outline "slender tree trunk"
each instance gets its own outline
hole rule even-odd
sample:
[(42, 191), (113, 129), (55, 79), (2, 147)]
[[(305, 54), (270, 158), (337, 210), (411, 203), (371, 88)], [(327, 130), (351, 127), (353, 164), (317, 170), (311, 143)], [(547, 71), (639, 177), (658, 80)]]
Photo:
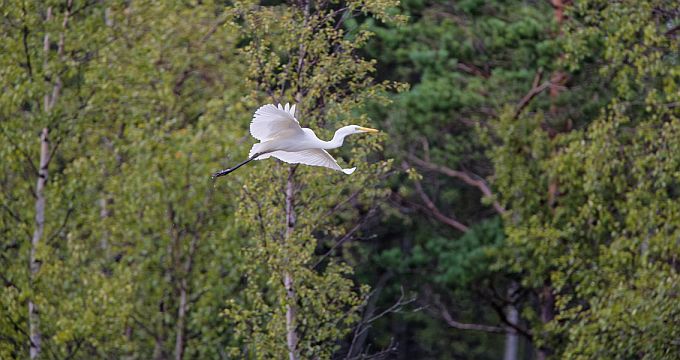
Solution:
[[(289, 360), (298, 360), (298, 352), (297, 345), (299, 341), (296, 326), (296, 295), (293, 277), (289, 270), (284, 270), (283, 276), (284, 286), (286, 290), (287, 301), (286, 310), (286, 320), (287, 344), (289, 356)], [(285, 204), (286, 214), (286, 234), (285, 238), (287, 242), (291, 240), (293, 235), (296, 219), (294, 207), (294, 174), (297, 167), (292, 165), (289, 170), (289, 174), (286, 186), (286, 200)]]
[[(191, 241), (188, 255), (184, 265), (184, 273), (180, 285), (180, 294), (178, 312), (177, 329), (175, 349), (175, 356), (176, 360), (182, 360), (186, 346), (186, 320), (188, 309), (189, 283), (188, 280), (192, 272), (194, 259), (200, 236), (198, 234), (194, 234)], [(199, 220), (196, 222), (201, 222), (201, 216), (199, 216)]]
[[(541, 289), (540, 300), (540, 317), (543, 324), (546, 324), (554, 319), (554, 311), (555, 299), (552, 288), (547, 284)], [(550, 354), (550, 349), (546, 348), (539, 348), (537, 351), (537, 360), (547, 360)]]
[[(518, 349), (519, 337), (517, 331), (511, 326), (507, 326), (506, 329), (504, 355), (503, 360), (516, 360), (518, 355)], [(512, 304), (508, 304), (505, 309), (506, 320), (513, 325), (518, 325), (519, 321), (519, 313), (516, 307)], [(508, 290), (508, 298), (512, 303), (514, 296), (514, 294), (518, 287), (517, 283), (513, 282)]]
[[(37, 257), (37, 253), (40, 242), (44, 232), (45, 212), (46, 201), (44, 191), (48, 174), (48, 166), (50, 153), (49, 150), (48, 128), (43, 128), (40, 137), (40, 164), (36, 188), (35, 218), (36, 222), (31, 244), (29, 259), (30, 276), (29, 281), (32, 289), (35, 291), (35, 284), (37, 275), (40, 269), (40, 261)], [(34, 297), (28, 299), (28, 311), (29, 333), (30, 344), (29, 353), (30, 358), (34, 359), (38, 357), (41, 351), (40, 315)], [(56, 97), (56, 84), (52, 96), (48, 93), (44, 95), (43, 108), (45, 114), (49, 113), (53, 104), (53, 96)], [(50, 49), (50, 37), (47, 32), (44, 36), (43, 49), (45, 58), (43, 66), (47, 67), (47, 61)], [(48, 7), (45, 21), (49, 23), (52, 19), (52, 8)]]
[(187, 282), (185, 277), (181, 282), (177, 324), (177, 329), (175, 349), (175, 360), (182, 360), (184, 354), (185, 344), (185, 322), (187, 303)]
[[(100, 209), (100, 221), (103, 222), (108, 218), (110, 214), (107, 206), (109, 202), (109, 199), (105, 193), (99, 201)], [(104, 253), (105, 258), (108, 259), (109, 251), (109, 243), (108, 241), (109, 237), (109, 233), (107, 229), (103, 229), (101, 236), (100, 242), (100, 246)], [(104, 176), (107, 177), (108, 175), (105, 170)]]
[[(553, 320), (555, 313), (554, 306), (555, 300), (552, 288), (547, 282), (541, 290), (540, 299), (540, 317), (543, 325)], [(567, 74), (557, 69), (551, 76), (550, 98), (551, 100), (550, 112), (552, 116), (557, 116), (559, 111), (557, 103), (561, 89), (567, 78)], [(561, 36), (564, 19), (564, 7), (568, 0), (551, 0), (554, 10), (554, 16), (558, 28), (557, 39)], [(554, 213), (554, 207), (556, 203), (559, 192), (559, 185), (555, 179), (549, 182), (548, 195), (549, 205), (552, 212)], [(546, 348), (539, 348), (537, 351), (537, 360), (546, 360), (551, 352)]]
[(152, 357), (155, 360), (161, 360), (165, 359), (165, 357), (163, 349), (163, 343), (162, 339), (156, 338), (155, 340), (154, 349)]
[[(504, 360), (517, 360), (519, 337), (516, 330), (512, 327), (508, 327), (507, 332), (505, 337)], [(512, 305), (508, 305), (506, 309), (506, 317), (509, 322), (516, 325), (519, 319), (519, 314), (517, 309)]]
[[(44, 232), (45, 214), (46, 201), (44, 191), (48, 175), (49, 149), (48, 128), (43, 128), (40, 139), (41, 144), (40, 159), (40, 165), (36, 189), (35, 219), (36, 223), (34, 232), (31, 243), (30, 256), (30, 280), (32, 288), (36, 280), (37, 274), (40, 269), (40, 261), (37, 257), (37, 250)], [(33, 359), (39, 356), (41, 349), (41, 335), (39, 327), (39, 311), (33, 299), (29, 299), (28, 303), (29, 319), (30, 349), (30, 358)]]
[(357, 325), (354, 331), (354, 335), (346, 356), (345, 359), (354, 359), (359, 357), (364, 349), (364, 346), (369, 332), (365, 330), (370, 326), (369, 320), (374, 317), (378, 299), (380, 294), (384, 288), (386, 283), (393, 276), (389, 273), (383, 273), (379, 279), (368, 301), (361, 321)]

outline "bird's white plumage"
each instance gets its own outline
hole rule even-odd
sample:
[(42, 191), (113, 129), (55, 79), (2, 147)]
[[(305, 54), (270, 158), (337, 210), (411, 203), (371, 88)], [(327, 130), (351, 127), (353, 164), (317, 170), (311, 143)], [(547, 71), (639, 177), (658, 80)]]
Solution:
[(296, 152), (277, 151), (258, 157), (258, 159), (263, 159), (271, 156), (279, 159), (287, 163), (294, 164), (301, 164), (325, 167), (335, 170), (344, 172), (346, 174), (352, 174), (356, 168), (345, 169), (341, 168), (335, 159), (326, 151), (322, 149), (310, 149)]
[(267, 141), (283, 135), (295, 135), (303, 133), (298, 121), (295, 117), (295, 105), (291, 106), (288, 103), (284, 108), (280, 103), (277, 107), (272, 104), (268, 104), (259, 108), (255, 113), (252, 121), (250, 125), (250, 132), (253, 137), (261, 141)]
[(355, 168), (347, 169), (342, 169), (337, 162), (325, 149), (332, 149), (342, 146), (344, 138), (349, 135), (364, 132), (378, 132), (378, 130), (361, 127), (357, 125), (348, 125), (337, 130), (332, 140), (328, 141), (320, 140), (311, 129), (301, 127), (295, 116), (295, 105), (267, 104), (256, 110), (250, 125), (250, 132), (252, 136), (261, 141), (252, 146), (248, 157), (253, 160), (259, 160), (274, 157), (288, 163), (297, 164), (302, 164), (325, 167), (348, 174), (354, 173)]

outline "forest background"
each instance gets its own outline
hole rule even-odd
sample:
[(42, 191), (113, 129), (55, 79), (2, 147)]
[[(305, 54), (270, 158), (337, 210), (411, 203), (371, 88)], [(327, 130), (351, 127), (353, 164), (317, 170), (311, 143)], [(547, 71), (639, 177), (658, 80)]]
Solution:
[[(273, 359), (676, 359), (680, 351), (680, 41), (680, 8), (672, 0), (459, 0), (305, 0), (291, 1), (5, 0), (0, 3), (0, 167), (0, 358), (5, 359)], [(299, 121), (327, 139), (337, 127), (351, 123), (382, 129), (380, 136), (354, 136), (334, 154), (342, 165), (358, 167), (352, 176), (317, 167), (293, 166), (272, 160), (253, 163), (215, 182), (209, 174), (244, 159), (253, 140), (247, 132), (253, 111), (263, 103), (297, 103)]]

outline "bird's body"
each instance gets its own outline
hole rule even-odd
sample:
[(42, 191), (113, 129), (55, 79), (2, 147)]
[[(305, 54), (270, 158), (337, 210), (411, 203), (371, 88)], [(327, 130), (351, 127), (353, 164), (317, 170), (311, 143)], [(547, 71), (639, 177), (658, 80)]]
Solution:
[(256, 111), (253, 120), (250, 125), (250, 132), (252, 136), (261, 141), (252, 147), (247, 160), (232, 168), (224, 170), (213, 175), (215, 177), (225, 175), (253, 160), (259, 160), (274, 157), (291, 164), (302, 164), (326, 167), (349, 174), (353, 173), (356, 168), (342, 169), (335, 160), (326, 150), (341, 147), (345, 137), (351, 134), (366, 132), (379, 132), (377, 130), (354, 125), (345, 126), (337, 130), (333, 138), (329, 141), (320, 140), (310, 128), (301, 128), (295, 116), (295, 105), (291, 106), (289, 104), (276, 106), (269, 104), (261, 107)]

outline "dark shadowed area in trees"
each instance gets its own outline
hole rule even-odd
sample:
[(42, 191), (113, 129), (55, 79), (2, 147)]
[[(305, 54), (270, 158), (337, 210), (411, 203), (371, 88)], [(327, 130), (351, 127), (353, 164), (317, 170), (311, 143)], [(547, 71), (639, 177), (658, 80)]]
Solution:
[[(278, 1), (21, 0), (0, 2), (0, 359), (621, 359), (678, 359), (680, 347), (680, 10), (675, 0), (531, 0), (320, 0)], [(357, 167), (351, 176), (322, 167), (289, 164), (273, 159), (252, 162), (227, 176), (212, 180), (210, 174), (245, 160), (253, 142), (248, 129), (255, 109), (265, 104), (296, 103), (299, 123), (327, 141), (340, 126), (354, 124), (380, 129), (378, 136), (348, 136), (343, 147), (330, 151), (342, 168)]]

